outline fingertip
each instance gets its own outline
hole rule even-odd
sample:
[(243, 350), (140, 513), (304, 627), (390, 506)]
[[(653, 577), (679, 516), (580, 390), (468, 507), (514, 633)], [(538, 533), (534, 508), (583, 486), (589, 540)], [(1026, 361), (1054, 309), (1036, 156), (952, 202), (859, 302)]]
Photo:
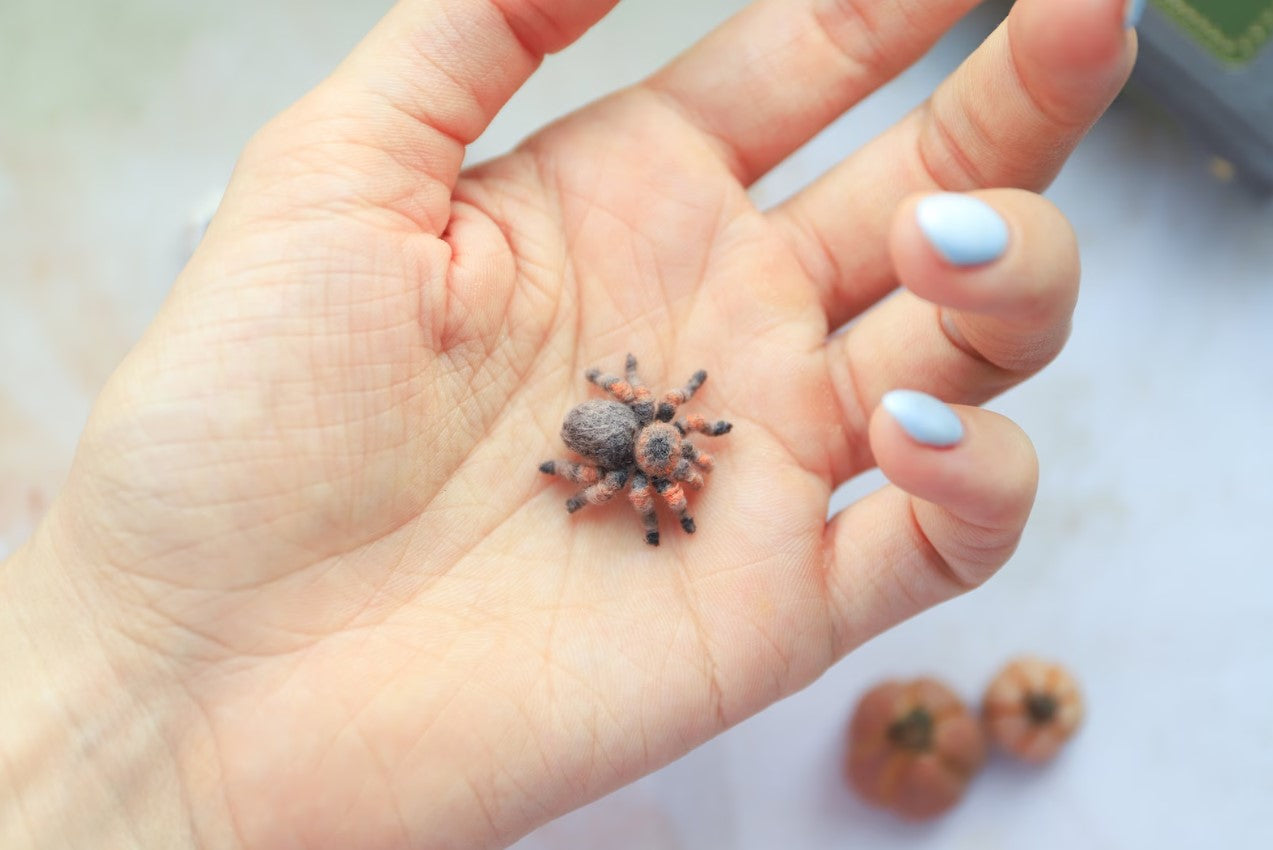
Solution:
[(1032, 326), (1067, 322), (1077, 297), (1079, 274), (1078, 241), (1067, 218), (1048, 199), (1027, 190), (1000, 188), (967, 193), (943, 193), (912, 196), (901, 205), (892, 227), (890, 246), (897, 281), (925, 301), (961, 311), (1028, 322)]
[(1124, 16), (1123, 25), (1125, 29), (1133, 29), (1138, 25), (1146, 6), (1146, 0), (1125, 0), (1124, 7)]
[(1023, 79), (1035, 91), (1057, 91), (1059, 104), (1062, 96), (1073, 97), (1085, 104), (1094, 93), (1103, 98), (1107, 87), (1121, 87), (1134, 61), (1136, 41), (1134, 32), (1128, 30), (1129, 10), (1126, 0), (1071, 0), (1062, 4), (1048, 0), (1021, 0), (1014, 5), (1008, 24), (1013, 50)]
[[(871, 448), (881, 471), (897, 486), (921, 500), (932, 503), (961, 520), (982, 527), (1019, 533), (1032, 505), (1038, 482), (1038, 459), (1029, 437), (1014, 422), (997, 414), (974, 407), (945, 405), (932, 399), (960, 423), (961, 435), (957, 441), (939, 446), (917, 439), (904, 422), (906, 416), (898, 417), (883, 402), (871, 419), (869, 430)], [(936, 408), (928, 404), (932, 416), (937, 417)]]

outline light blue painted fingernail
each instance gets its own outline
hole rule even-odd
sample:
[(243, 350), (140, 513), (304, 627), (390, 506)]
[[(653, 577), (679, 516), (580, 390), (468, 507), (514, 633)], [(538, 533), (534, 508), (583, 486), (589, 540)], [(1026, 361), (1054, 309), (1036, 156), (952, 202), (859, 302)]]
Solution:
[(1146, 0), (1126, 0), (1124, 10), (1124, 27), (1129, 29), (1137, 26), (1144, 12), (1146, 5)]
[(957, 266), (972, 266), (992, 261), (1002, 256), (1008, 244), (1008, 227), (1002, 217), (989, 205), (974, 197), (956, 193), (940, 193), (923, 198), (917, 205), (917, 220), (922, 233), (945, 260)]
[(964, 429), (960, 419), (950, 407), (932, 396), (918, 391), (901, 389), (887, 392), (880, 401), (884, 408), (911, 438), (924, 445), (942, 448), (952, 446), (960, 442), (964, 435)]

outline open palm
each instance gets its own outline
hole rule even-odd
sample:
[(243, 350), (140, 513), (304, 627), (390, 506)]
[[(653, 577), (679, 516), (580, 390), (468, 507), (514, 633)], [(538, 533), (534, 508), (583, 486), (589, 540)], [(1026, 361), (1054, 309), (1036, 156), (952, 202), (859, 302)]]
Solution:
[[(1044, 184), (1124, 80), (1133, 50), (1117, 2), (1018, 2), (1009, 21), (920, 110), (778, 209), (758, 211), (745, 187), (837, 115), (911, 61), (972, 3), (958, 0), (893, 4), (763, 0), (659, 75), (549, 127), (503, 158), (460, 173), (463, 150), (542, 57), (582, 33), (610, 2), (403, 2), (333, 77), (265, 129), (249, 146), (219, 214), (159, 319), (104, 392), (48, 529), (93, 569), (117, 605), (112, 627), (155, 652), (185, 707), (184, 772), (206, 814), (198, 829), (248, 847), (469, 847), (496, 844), (650, 770), (814, 678), (844, 652), (899, 620), (982, 580), (1010, 555), (1032, 500), (1035, 472), (1027, 440), (1002, 418), (961, 408), (965, 440), (944, 452), (916, 443), (875, 406), (895, 386), (924, 390), (956, 403), (978, 403), (1041, 367), (1063, 344), (1078, 275), (1071, 239), (1060, 216), (1035, 195), (1001, 188), (980, 195), (1006, 218), (1013, 238), (1004, 259), (969, 271), (941, 262), (915, 226), (913, 192)], [(570, 406), (601, 394), (582, 379), (588, 366), (619, 373), (630, 350), (656, 391), (679, 386), (699, 367), (711, 376), (684, 411), (734, 422), (729, 436), (695, 438), (717, 461), (703, 491), (689, 493), (698, 533), (685, 535), (664, 511), (662, 546), (648, 547), (626, 498), (568, 515), (563, 504), (575, 488), (536, 472), (540, 460), (565, 456), (557, 433)], [(896, 483), (826, 522), (833, 486), (879, 463)], [(876, 305), (900, 280), (911, 290)], [(862, 314), (846, 334), (827, 333)]]

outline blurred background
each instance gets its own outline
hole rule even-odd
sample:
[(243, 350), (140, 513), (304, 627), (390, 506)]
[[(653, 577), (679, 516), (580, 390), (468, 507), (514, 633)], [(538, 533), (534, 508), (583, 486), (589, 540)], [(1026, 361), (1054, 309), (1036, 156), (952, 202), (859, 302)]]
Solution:
[[(917, 618), (865, 646), (806, 689), (648, 778), (537, 831), (518, 850), (593, 848), (975, 848), (1273, 847), (1273, 556), (1273, 203), (1256, 189), (1273, 160), (1260, 134), (1273, 125), (1273, 64), (1257, 37), (1231, 57), (1205, 44), (1194, 55), (1175, 0), (1154, 0), (1141, 31), (1150, 40), (1141, 77), (1087, 139), (1047, 195), (1070, 216), (1084, 249), (1084, 288), (1069, 349), (1042, 376), (992, 404), (1031, 433), (1042, 460), (1038, 505), (1018, 555), (987, 587)], [(223, 0), (215, 5), (146, 0), (0, 0), (0, 508), (0, 557), (26, 538), (63, 477), (92, 400), (109, 373), (149, 322), (215, 206), (241, 145), (260, 124), (321, 79), (383, 12), (389, 0)], [(993, 759), (960, 807), (936, 823), (906, 826), (857, 802), (841, 781), (844, 727), (856, 697), (879, 679), (932, 672), (975, 701), (999, 665), (1022, 651), (1063, 661), (1087, 690), (1089, 722), (1057, 761), (1040, 770)], [(472, 161), (499, 154), (549, 119), (644, 75), (745, 4), (742, 0), (627, 0), (581, 42), (548, 62), (471, 150)], [(923, 61), (833, 126), (754, 188), (763, 207), (788, 195), (913, 107), (986, 36), (1006, 7), (992, 3), (967, 17)], [(838, 493), (834, 509), (881, 483), (869, 474)]]

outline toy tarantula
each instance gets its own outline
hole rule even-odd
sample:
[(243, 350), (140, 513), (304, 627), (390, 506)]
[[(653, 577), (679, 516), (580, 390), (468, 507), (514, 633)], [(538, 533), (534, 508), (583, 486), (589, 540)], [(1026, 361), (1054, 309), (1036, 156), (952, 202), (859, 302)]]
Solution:
[(626, 380), (590, 368), (585, 377), (618, 401), (596, 399), (583, 402), (568, 411), (561, 432), (563, 442), (586, 462), (546, 460), (538, 469), (586, 485), (566, 502), (567, 511), (573, 513), (587, 504), (601, 504), (611, 499), (630, 484), (629, 500), (642, 518), (646, 544), (659, 545), (658, 521), (651, 489), (659, 494), (679, 517), (682, 528), (689, 534), (696, 530), (688, 509), (681, 481), (697, 489), (704, 485), (704, 474), (712, 469), (712, 458), (683, 437), (691, 431), (716, 436), (730, 432), (732, 425), (724, 421), (708, 423), (698, 414), (668, 425), (678, 406), (688, 401), (707, 378), (705, 370), (694, 373), (683, 388), (669, 391), (656, 406), (653, 396), (637, 376), (637, 359), (630, 353), (626, 360)]

